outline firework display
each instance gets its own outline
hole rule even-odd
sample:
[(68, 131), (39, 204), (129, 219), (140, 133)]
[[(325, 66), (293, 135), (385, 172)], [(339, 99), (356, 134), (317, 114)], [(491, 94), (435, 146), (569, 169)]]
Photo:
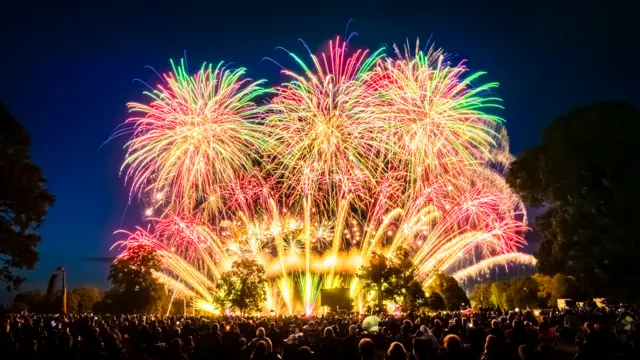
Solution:
[(148, 228), (123, 233), (123, 238), (116, 243), (125, 257), (129, 247), (143, 243), (154, 248), (164, 268), (155, 275), (174, 295), (191, 299), (196, 307), (206, 311), (218, 311), (213, 302), (217, 279), (238, 259), (250, 257), (264, 266), (268, 277), (266, 310), (312, 313), (319, 308), (317, 298), (321, 288), (348, 287), (352, 298), (362, 300), (364, 291), (355, 274), (376, 253), (391, 257), (398, 248), (410, 248), (420, 281), (427, 286), (438, 271), (450, 271), (458, 279), (474, 276), (489, 268), (512, 263), (535, 264), (530, 256), (517, 252), (526, 243), (522, 237), (528, 226), (523, 201), (506, 185), (503, 174), (512, 159), (502, 119), (489, 113), (501, 101), (490, 94), (496, 83), (476, 84), (483, 73), (469, 74), (464, 63), (453, 63), (441, 49), (395, 48), (392, 55), (355, 49), (336, 37), (324, 54), (310, 56), (309, 62), (290, 52), (295, 68), (281, 71), (288, 81), (270, 90), (243, 77), (245, 71), (205, 66), (191, 76), (184, 65), (176, 66), (150, 94), (150, 104), (129, 103), (131, 110), (140, 115), (126, 120), (132, 134), (123, 168), (132, 193), (147, 205)]
[(140, 115), (127, 120), (133, 127), (133, 137), (126, 147), (128, 151), (123, 167), (127, 167), (126, 178), (131, 184), (132, 192), (140, 194), (151, 193), (158, 200), (166, 200), (166, 206), (189, 210), (204, 199), (215, 204), (216, 210), (220, 208), (222, 190), (235, 180), (236, 174), (251, 172), (256, 147), (261, 140), (260, 128), (255, 122), (259, 108), (252, 103), (252, 99), (265, 91), (259, 86), (260, 82), (250, 83), (248, 79), (241, 80), (245, 69), (227, 70), (220, 64), (215, 68), (204, 66), (194, 77), (188, 74), (183, 62), (178, 66), (174, 66), (174, 72), (164, 76), (165, 83), (149, 94), (153, 101), (148, 105), (130, 102), (129, 107), (132, 112)]

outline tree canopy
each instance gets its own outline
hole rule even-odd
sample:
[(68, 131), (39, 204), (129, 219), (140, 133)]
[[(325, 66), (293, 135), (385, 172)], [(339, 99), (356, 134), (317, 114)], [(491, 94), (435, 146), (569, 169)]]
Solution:
[(471, 304), (475, 307), (491, 308), (495, 306), (494, 302), (492, 300), (492, 289), (491, 284), (478, 284), (474, 289), (469, 297)]
[(538, 308), (540, 303), (538, 296), (538, 283), (531, 277), (519, 277), (511, 280), (509, 284), (510, 299), (512, 303), (513, 308), (518, 308), (522, 309), (531, 308)]
[(42, 185), (46, 182), (41, 168), (30, 161), (30, 138), (18, 121), (5, 108), (0, 102), (0, 257), (0, 281), (6, 283), (8, 290), (19, 287), (24, 278), (13, 273), (15, 269), (33, 269), (39, 258), (39, 254), (36, 248), (42, 238), (35, 232), (43, 222), (48, 208), (54, 204), (54, 196)]
[(640, 133), (640, 113), (628, 104), (611, 102), (595, 104), (575, 109), (553, 121), (546, 130), (540, 144), (534, 148), (528, 150), (512, 164), (507, 177), (508, 183), (519, 192), (527, 204), (546, 210), (536, 220), (536, 225), (542, 236), (541, 246), (537, 254), (540, 272), (550, 275), (561, 273), (575, 277), (582, 288), (593, 296), (612, 296), (627, 298), (637, 295), (640, 288), (640, 275), (635, 264), (640, 254), (640, 248), (637, 237), (636, 222), (640, 215), (640, 189), (636, 184), (640, 174), (640, 159), (635, 154)]
[(36, 313), (49, 312), (48, 310), (52, 309), (52, 306), (48, 306), (48, 303), (44, 292), (40, 290), (30, 290), (18, 293), (14, 298), (13, 303), (14, 309), (21, 309)]
[(426, 307), (430, 307), (429, 299), (426, 294), (421, 283), (417, 280), (413, 280), (407, 284), (406, 295), (403, 300), (402, 305), (404, 311), (418, 311)]
[(406, 311), (415, 311), (427, 305), (428, 301), (421, 284), (416, 280), (415, 267), (412, 262), (410, 253), (407, 248), (400, 247), (389, 257), (377, 253), (373, 255), (370, 264), (361, 268), (357, 275), (362, 282), (363, 288), (369, 291), (375, 291), (377, 299), (377, 305), (380, 310), (383, 306), (384, 301), (389, 300), (396, 304), (400, 305)]
[(218, 282), (218, 292), (216, 295), (215, 300), (218, 306), (224, 309), (237, 308), (242, 315), (247, 311), (260, 311), (266, 299), (266, 277), (264, 267), (253, 259), (243, 259), (234, 262), (230, 270), (222, 274)]
[(558, 273), (552, 277), (544, 274), (537, 274), (532, 277), (538, 282), (538, 297), (550, 307), (556, 307), (558, 299), (568, 298), (575, 299), (581, 295), (577, 284), (575, 278)]
[(436, 274), (434, 279), (427, 288), (427, 293), (438, 293), (444, 300), (447, 310), (460, 310), (461, 305), (469, 305), (470, 303), (463, 289), (459, 285), (455, 278), (444, 273), (441, 271)]
[[(60, 311), (62, 303), (62, 291), (57, 291), (53, 294), (47, 295), (41, 290), (31, 290), (18, 293), (14, 298), (12, 309), (17, 310), (26, 310), (36, 313), (56, 313)], [(75, 288), (67, 293), (67, 311), (70, 313), (88, 313), (93, 312), (94, 305), (100, 301), (102, 297), (101, 293), (95, 286)]]
[(558, 299), (564, 298), (579, 299), (581, 295), (575, 280), (571, 277), (560, 274), (554, 276), (550, 276), (542, 274), (537, 274), (529, 277), (515, 277), (508, 281), (483, 284), (478, 284), (474, 289), (471, 295), (470, 299), (474, 307), (496, 308), (507, 309), (511, 310), (517, 308), (524, 309), (528, 308), (549, 307), (556, 307)]
[(163, 313), (167, 309), (169, 302), (169, 297), (165, 289), (153, 275), (153, 271), (160, 271), (160, 262), (151, 248), (141, 245), (129, 249), (127, 257), (114, 262), (110, 268), (109, 277), (112, 287), (110, 291), (106, 293), (103, 301), (99, 306), (102, 311), (125, 313), (145, 312), (150, 313)]
[(94, 305), (98, 303), (102, 299), (102, 295), (99, 289), (94, 286), (90, 286), (88, 287), (84, 287), (76, 288), (68, 293), (67, 306), (67, 311), (70, 313), (88, 313), (93, 312)]
[(447, 309), (446, 304), (444, 298), (440, 294), (436, 292), (433, 292), (428, 295), (427, 301), (429, 309), (433, 311), (440, 311), (445, 310)]

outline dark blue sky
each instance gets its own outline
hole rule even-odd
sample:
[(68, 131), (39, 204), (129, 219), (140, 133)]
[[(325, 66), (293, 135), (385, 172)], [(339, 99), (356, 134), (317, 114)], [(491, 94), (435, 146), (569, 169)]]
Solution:
[[(153, 81), (153, 73), (143, 66), (149, 65), (160, 71), (168, 70), (168, 58), (180, 59), (186, 50), (192, 69), (204, 62), (230, 61), (248, 68), (250, 77), (278, 80), (278, 68), (262, 57), (284, 58), (273, 49), (280, 45), (300, 54), (305, 52), (297, 38), (303, 38), (312, 50), (321, 47), (327, 39), (344, 33), (348, 19), (353, 19), (350, 29), (360, 33), (352, 42), (355, 46), (374, 48), (419, 37), (425, 41), (430, 37), (458, 59), (468, 58), (470, 69), (488, 71), (485, 81), (498, 81), (506, 110), (501, 114), (506, 120), (515, 154), (537, 143), (546, 124), (572, 107), (600, 100), (624, 100), (640, 106), (639, 37), (638, 10), (633, 1), (426, 1), (290, 1), (233, 2), (133, 1), (122, 2), (110, 1), (15, 1), (0, 7), (0, 98), (32, 136), (32, 159), (42, 167), (57, 201), (42, 227), (41, 260), (24, 288), (42, 287), (53, 268), (60, 264), (68, 267), (70, 286), (94, 283), (105, 287), (108, 264), (86, 261), (87, 257), (106, 256), (127, 205), (127, 192), (118, 173), (123, 156), (123, 138), (99, 147), (127, 117), (125, 102), (142, 99), (143, 85), (131, 81), (136, 78)], [(121, 225), (129, 228), (141, 220), (137, 210), (128, 210)]]

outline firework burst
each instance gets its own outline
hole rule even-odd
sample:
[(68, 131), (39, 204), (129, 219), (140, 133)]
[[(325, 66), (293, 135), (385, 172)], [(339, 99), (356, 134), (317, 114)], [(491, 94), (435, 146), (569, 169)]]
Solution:
[(219, 208), (221, 193), (240, 174), (250, 172), (253, 168), (256, 147), (264, 140), (260, 127), (256, 122), (259, 109), (252, 101), (267, 90), (260, 87), (261, 81), (255, 82), (243, 78), (245, 69), (228, 70), (221, 63), (216, 67), (206, 64), (193, 76), (189, 75), (183, 62), (178, 66), (173, 65), (173, 72), (163, 76), (163, 84), (147, 94), (151, 99), (150, 104), (130, 103), (129, 107), (132, 113), (142, 115), (129, 118), (126, 123), (133, 128), (134, 135), (126, 145), (127, 153), (123, 167), (126, 171), (126, 179), (131, 185), (132, 194), (162, 193), (170, 206), (191, 211), (201, 203), (215, 204), (213, 208)]
[(275, 89), (277, 93), (270, 105), (271, 113), (266, 122), (274, 140), (272, 151), (275, 155), (277, 172), (283, 176), (285, 186), (294, 187), (294, 193), (320, 195), (327, 194), (334, 200), (354, 192), (362, 192), (364, 185), (371, 182), (376, 165), (371, 157), (377, 145), (376, 135), (370, 131), (370, 123), (357, 116), (360, 107), (357, 103), (362, 99), (364, 76), (381, 56), (381, 50), (371, 55), (365, 50), (348, 51), (348, 44), (338, 39), (329, 42), (329, 52), (318, 57), (311, 54), (313, 66), (309, 67), (294, 54), (289, 53), (303, 70), (303, 75), (289, 70), (282, 70), (291, 80)]
[(452, 172), (458, 173), (485, 160), (496, 142), (495, 128), (502, 123), (502, 118), (483, 112), (483, 110), (499, 107), (500, 99), (492, 96), (485, 97), (498, 83), (490, 83), (472, 87), (472, 83), (482, 76), (482, 72), (467, 75), (468, 71), (463, 62), (453, 65), (443, 51), (432, 47), (426, 52), (420, 51), (417, 42), (413, 56), (408, 45), (402, 53), (396, 46), (396, 57), (379, 62), (374, 70), (368, 74), (366, 85), (372, 96), (366, 96), (360, 104), (363, 110), (358, 111), (359, 116), (383, 127), (388, 136), (380, 139), (387, 148), (394, 149), (393, 159), (414, 178), (437, 175), (448, 175)]
[(147, 216), (154, 226), (127, 234), (128, 238), (117, 243), (125, 248), (142, 244), (156, 249), (164, 270), (156, 276), (177, 294), (190, 299), (202, 310), (212, 311), (216, 280), (237, 259), (250, 257), (264, 266), (268, 276), (266, 309), (280, 308), (292, 314), (297, 308), (310, 315), (316, 308), (320, 287), (348, 287), (361, 308), (371, 294), (364, 294), (355, 274), (376, 253), (391, 257), (399, 247), (409, 248), (420, 279), (426, 287), (437, 271), (456, 271), (456, 278), (466, 278), (498, 264), (520, 263), (532, 265), (531, 257), (518, 253), (528, 226), (523, 202), (505, 183), (503, 174), (512, 159), (501, 118), (487, 112), (500, 104), (490, 93), (496, 83), (473, 86), (482, 73), (469, 74), (463, 63), (453, 64), (442, 50), (398, 51), (394, 57), (353, 49), (339, 38), (329, 42), (328, 52), (311, 57), (311, 66), (289, 52), (302, 72), (282, 71), (290, 80), (274, 89), (271, 101), (261, 109), (251, 102), (266, 91), (257, 84), (241, 79), (244, 71), (204, 68), (191, 77), (182, 64), (152, 93), (149, 105), (131, 104), (130, 108), (145, 115), (128, 121), (135, 128), (124, 165), (132, 191), (154, 201)]

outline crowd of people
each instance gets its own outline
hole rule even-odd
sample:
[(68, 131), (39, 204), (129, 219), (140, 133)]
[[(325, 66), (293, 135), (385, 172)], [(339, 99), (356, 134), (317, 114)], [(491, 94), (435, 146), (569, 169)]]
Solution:
[(267, 317), (206, 317), (134, 315), (46, 315), (26, 313), (2, 315), (2, 327), (0, 343), (0, 358), (4, 360), (22, 359), (35, 360), (54, 359), (93, 360), (108, 359), (193, 360), (216, 359), (261, 360), (381, 360), (449, 360), (458, 359), (475, 360), (546, 359), (640, 359), (638, 333), (635, 328), (637, 317), (634, 311), (595, 310), (585, 311), (502, 312), (481, 310), (471, 313), (454, 313), (389, 315), (370, 319), (358, 314), (329, 315), (320, 317), (277, 316)]

